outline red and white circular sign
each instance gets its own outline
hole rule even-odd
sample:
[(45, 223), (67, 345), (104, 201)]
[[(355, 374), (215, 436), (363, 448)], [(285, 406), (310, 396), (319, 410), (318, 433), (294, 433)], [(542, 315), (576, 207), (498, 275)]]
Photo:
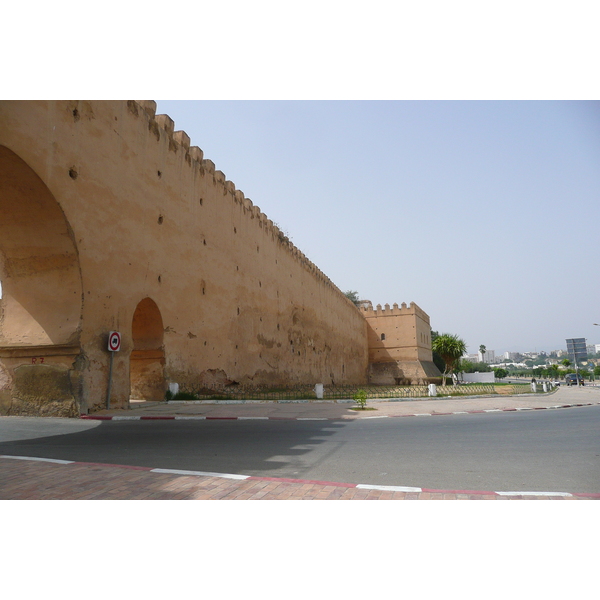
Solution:
[(109, 351), (115, 352), (120, 350), (121, 342), (121, 337), (120, 333), (116, 331), (113, 331), (109, 333), (108, 343), (108, 347)]

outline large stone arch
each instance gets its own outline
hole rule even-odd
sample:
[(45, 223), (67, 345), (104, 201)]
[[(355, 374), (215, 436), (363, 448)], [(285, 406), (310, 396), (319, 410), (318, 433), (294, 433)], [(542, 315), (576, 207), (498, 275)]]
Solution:
[(0, 304), (0, 414), (37, 414), (72, 415), (77, 413), (78, 381), (73, 365), (79, 353), (82, 310), (82, 282), (78, 255), (70, 226), (59, 204), (47, 186), (28, 164), (7, 147), (0, 146), (0, 278), (2, 289)]
[(151, 298), (147, 297), (139, 302), (135, 310), (132, 320), (132, 334), (133, 348), (130, 357), (131, 400), (148, 400), (157, 401), (164, 400), (166, 388), (164, 373), (165, 358), (163, 341), (164, 335), (164, 328), (161, 313), (156, 303)]

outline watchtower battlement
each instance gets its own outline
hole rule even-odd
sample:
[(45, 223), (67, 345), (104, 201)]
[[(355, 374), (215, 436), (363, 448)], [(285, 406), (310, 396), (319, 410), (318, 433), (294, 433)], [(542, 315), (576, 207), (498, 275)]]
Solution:
[(412, 302), (408, 306), (404, 301), (400, 306), (395, 302), (391, 308), (387, 302), (382, 309), (381, 304), (376, 305), (375, 310), (370, 300), (361, 300), (358, 305), (361, 312), (365, 318), (410, 315), (418, 316), (428, 321), (429, 321), (429, 317), (416, 303)]

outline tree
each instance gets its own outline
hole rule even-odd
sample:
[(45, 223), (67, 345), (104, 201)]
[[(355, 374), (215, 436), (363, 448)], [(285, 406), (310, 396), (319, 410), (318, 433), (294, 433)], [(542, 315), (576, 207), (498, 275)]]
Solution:
[(450, 334), (443, 334), (436, 337), (432, 344), (432, 350), (440, 356), (444, 362), (444, 371), (442, 377), (442, 383), (445, 385), (448, 374), (453, 374), (461, 358), (466, 352), (466, 343), (456, 335)]
[(358, 305), (359, 299), (359, 295), (357, 291), (353, 291), (349, 290), (349, 291), (344, 292), (344, 295), (352, 302), (356, 305)]
[(571, 361), (567, 358), (566, 358), (561, 361), (561, 364), (565, 366), (565, 367), (569, 367), (571, 365)]
[(440, 336), (438, 331), (431, 330), (431, 335), (430, 337), (432, 345), (432, 358), (435, 365), (439, 370), (441, 372), (443, 372), (445, 368), (445, 364), (442, 358), (433, 348), (433, 342)]
[(485, 362), (485, 358), (486, 346), (484, 345), (480, 345), (479, 350), (479, 351), (481, 355), (481, 362)]
[(501, 379), (505, 378), (508, 374), (508, 370), (501, 368), (497, 368), (493, 369), (496, 378)]
[(454, 370), (461, 373), (473, 373), (477, 372), (481, 373), (486, 372), (491, 372), (492, 368), (488, 364), (483, 362), (479, 362), (475, 363), (467, 359), (460, 359)]

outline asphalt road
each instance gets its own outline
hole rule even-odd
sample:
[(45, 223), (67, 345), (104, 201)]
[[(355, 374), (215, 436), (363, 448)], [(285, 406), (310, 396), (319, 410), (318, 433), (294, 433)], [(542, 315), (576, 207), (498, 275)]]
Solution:
[(433, 418), (308, 421), (242, 420), (186, 421), (94, 421), (8, 417), (0, 418), (0, 454), (40, 457), (90, 462), (312, 480), (410, 486), (439, 489), (558, 491), (588, 493), (600, 492), (600, 405), (561, 410), (455, 415)]

